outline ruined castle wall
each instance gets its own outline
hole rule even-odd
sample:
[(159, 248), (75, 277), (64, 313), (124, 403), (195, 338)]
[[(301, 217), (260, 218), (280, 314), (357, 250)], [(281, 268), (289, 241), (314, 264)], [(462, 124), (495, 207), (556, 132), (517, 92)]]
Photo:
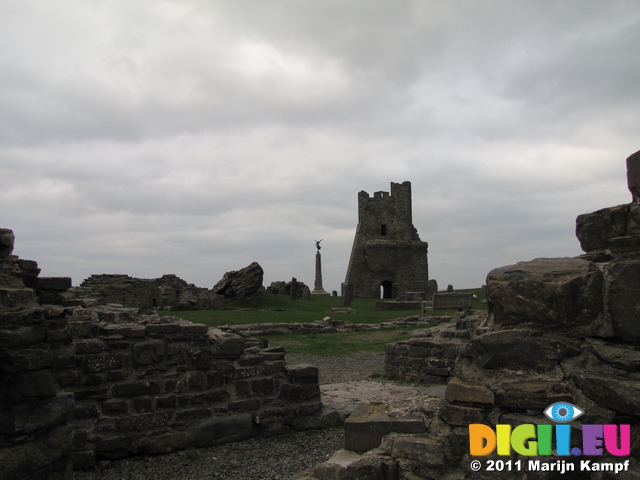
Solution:
[(97, 299), (100, 304), (105, 305), (111, 303), (120, 304), (124, 306), (144, 309), (167, 308), (178, 310), (224, 310), (224, 299), (221, 295), (217, 295), (211, 290), (190, 284), (175, 275), (167, 275), (154, 279), (140, 279), (121, 274), (102, 274), (100, 275), (93, 275), (82, 282), (81, 287)]
[(133, 454), (150, 454), (163, 453), (191, 446), (201, 447), (225, 443), (281, 429), (295, 418), (316, 412), (321, 408), (317, 369), (310, 367), (293, 368), (285, 365), (283, 349), (265, 349), (241, 336), (226, 333), (197, 324), (171, 319), (170, 323), (97, 325), (82, 319), (70, 323), (72, 338), (53, 375), (60, 389), (75, 394), (75, 417), (71, 424), (75, 432), (74, 461), (76, 469), (90, 467), (96, 459), (119, 458)]
[(417, 231), (412, 223), (411, 188), (410, 181), (401, 184), (391, 183), (391, 192), (376, 192), (371, 196), (362, 190), (358, 195), (358, 223), (344, 285), (352, 287), (354, 296), (379, 298), (381, 285), (387, 285), (387, 298), (393, 298), (405, 292), (426, 292), (428, 280), (427, 243), (420, 240)]
[[(93, 467), (97, 461), (139, 454), (157, 454), (190, 447), (205, 447), (294, 428), (321, 409), (317, 367), (286, 365), (284, 348), (267, 348), (263, 341), (170, 317), (140, 315), (137, 308), (95, 306), (62, 290), (70, 286), (70, 279), (35, 279), (31, 289), (17, 274), (21, 272), (19, 259), (12, 255), (13, 233), (0, 228), (0, 475), (3, 479), (40, 480), (72, 479), (72, 469)], [(40, 304), (48, 300), (58, 300), (65, 305)]]
[[(15, 478), (26, 478), (45, 469), (61, 471), (72, 468), (89, 468), (101, 459), (121, 458), (129, 455), (163, 453), (192, 446), (200, 447), (225, 443), (288, 428), (296, 418), (319, 412), (321, 407), (317, 368), (313, 367), (292, 367), (285, 364), (285, 350), (264, 348), (259, 341), (169, 317), (162, 323), (128, 323), (112, 324), (94, 321), (86, 308), (44, 306), (36, 309), (3, 314), (0, 326), (1, 368), (3, 379), (0, 395), (0, 465), (11, 467)], [(35, 451), (47, 452), (33, 457)]]

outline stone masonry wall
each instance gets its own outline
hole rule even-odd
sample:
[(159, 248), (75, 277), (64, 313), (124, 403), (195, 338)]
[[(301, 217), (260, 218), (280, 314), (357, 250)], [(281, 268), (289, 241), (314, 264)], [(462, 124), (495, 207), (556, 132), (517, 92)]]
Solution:
[(145, 309), (168, 308), (176, 310), (224, 310), (224, 297), (216, 294), (211, 290), (190, 284), (175, 275), (171, 274), (154, 279), (141, 279), (119, 274), (103, 274), (101, 275), (93, 275), (82, 282), (79, 294), (87, 293), (97, 299), (99, 304), (105, 305), (111, 303), (120, 304), (124, 306)]
[(74, 468), (92, 467), (96, 459), (124, 457), (131, 454), (157, 454), (193, 446), (200, 447), (226, 443), (285, 428), (297, 417), (311, 414), (321, 410), (317, 368), (309, 367), (288, 367), (284, 360), (285, 350), (265, 348), (257, 341), (173, 318), (164, 318), (165, 323), (131, 324), (96, 324), (77, 318), (70, 322), (72, 340), (54, 371), (54, 376), (60, 388), (75, 395), (74, 440)]
[(455, 374), (456, 360), (466, 343), (473, 337), (484, 332), (487, 328), (479, 326), (486, 320), (486, 314), (476, 313), (472, 315), (463, 314), (433, 328), (417, 330), (413, 332), (411, 339), (390, 343), (385, 346), (385, 377), (413, 382), (420, 382), (428, 384), (446, 384)]
[[(121, 458), (129, 455), (162, 453), (192, 446), (199, 447), (220, 444), (292, 428), (321, 410), (317, 368), (308, 366), (287, 366), (282, 348), (268, 349), (263, 341), (171, 317), (140, 315), (137, 309), (109, 306), (87, 306), (93, 302), (71, 302), (62, 290), (42, 290), (53, 295), (41, 295), (16, 274), (21, 272), (19, 259), (11, 254), (14, 238), (11, 230), (1, 229), (0, 236), (0, 460), (2, 479), (71, 479), (73, 468), (89, 468), (101, 459)], [(42, 300), (55, 300), (68, 305), (42, 304)], [(36, 274), (33, 285), (41, 284)]]

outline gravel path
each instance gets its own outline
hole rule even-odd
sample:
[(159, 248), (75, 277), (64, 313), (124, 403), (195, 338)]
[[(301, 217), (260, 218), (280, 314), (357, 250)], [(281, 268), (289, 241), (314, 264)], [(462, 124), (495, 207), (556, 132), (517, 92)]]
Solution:
[(384, 370), (384, 353), (378, 352), (358, 352), (349, 355), (331, 356), (312, 355), (302, 354), (287, 354), (286, 358), (288, 365), (303, 364), (310, 364), (318, 367), (320, 373), (319, 384), (351, 382), (362, 380), (370, 380), (372, 375), (377, 374), (382, 374)]
[[(305, 431), (273, 437), (259, 438), (215, 447), (187, 450), (159, 456), (147, 457), (136, 457), (115, 461), (106, 461), (93, 471), (74, 471), (74, 480), (240, 480), (284, 480), (303, 470), (314, 466), (328, 459), (334, 451), (343, 448), (344, 440), (342, 427), (319, 431)], [(312, 364), (320, 369), (320, 384), (348, 382), (370, 379), (371, 374), (382, 373), (384, 365), (384, 354), (376, 352), (360, 352), (353, 354), (333, 357), (299, 354), (287, 354), (287, 364)]]

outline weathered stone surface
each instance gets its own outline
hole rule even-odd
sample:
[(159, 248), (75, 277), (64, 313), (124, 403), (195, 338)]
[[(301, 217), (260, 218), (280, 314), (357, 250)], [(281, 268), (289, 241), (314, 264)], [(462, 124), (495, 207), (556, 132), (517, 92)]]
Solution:
[(15, 236), (12, 230), (4, 228), (0, 228), (0, 261), (7, 259), (12, 253), (14, 248)]
[(158, 339), (152, 339), (142, 342), (137, 342), (133, 347), (133, 358), (136, 365), (150, 365), (161, 362), (165, 359), (167, 351), (165, 341)]
[(639, 151), (629, 156), (626, 160), (627, 174), (627, 182), (628, 188), (632, 195), (633, 202), (640, 202), (640, 151)]
[(339, 450), (332, 455), (330, 459), (314, 468), (312, 472), (308, 476), (294, 477), (300, 480), (312, 479), (317, 480), (395, 480), (398, 478), (398, 467), (395, 459), (382, 455), (372, 455), (362, 456), (354, 452), (346, 450)]
[(72, 478), (70, 451), (71, 453), (72, 433), (69, 427), (62, 427), (36, 437), (29, 442), (8, 448), (0, 449), (0, 460), (2, 478), (11, 479), (29, 479), (50, 478), (67, 479)]
[(474, 406), (490, 406), (494, 404), (495, 400), (495, 396), (492, 390), (485, 386), (481, 385), (473, 385), (457, 377), (453, 377), (447, 385), (445, 393), (445, 400), (451, 403), (455, 403)]
[(638, 416), (640, 413), (640, 384), (637, 380), (633, 380), (595, 375), (575, 373), (571, 377), (578, 387), (590, 398), (604, 408), (615, 410), (616, 412)]
[(36, 308), (39, 304), (39, 299), (33, 290), (28, 288), (24, 288), (24, 284), (18, 277), (0, 276), (4, 278), (4, 283), (20, 283), (21, 287), (4, 287), (0, 286), (0, 312), (4, 312)]
[(197, 447), (205, 447), (223, 444), (248, 439), (251, 435), (252, 423), (252, 419), (251, 415), (233, 415), (229, 416), (206, 420), (198, 425), (194, 432), (193, 444)]
[(161, 307), (168, 307), (178, 310), (220, 310), (224, 309), (224, 298), (208, 289), (197, 287), (172, 274), (164, 275), (160, 278), (152, 279), (141, 279), (119, 274), (105, 274), (101, 275), (93, 275), (83, 281), (80, 288), (69, 290), (80, 297), (91, 295), (102, 305), (113, 304), (120, 304), (127, 307), (151, 309)]
[(490, 318), (493, 323), (502, 327), (520, 325), (526, 323), (540, 329), (560, 331), (564, 334), (582, 334), (598, 317), (602, 310), (602, 273), (590, 262), (576, 258), (540, 258), (529, 262), (522, 262), (492, 270), (487, 276), (488, 302)]
[(552, 370), (562, 359), (575, 356), (581, 353), (580, 344), (572, 339), (558, 335), (550, 334), (544, 334), (540, 335), (531, 330), (524, 329), (491, 332), (481, 335), (472, 340), (465, 346), (460, 355), (481, 368), (492, 369), (506, 368), (511, 369), (530, 369), (542, 372)]
[(502, 407), (519, 409), (542, 410), (552, 403), (563, 401), (566, 402), (572, 402), (574, 397), (569, 393), (569, 388), (561, 383), (544, 381), (523, 381), (519, 382), (512, 382), (503, 384), (495, 393), (496, 406)]
[(262, 287), (264, 272), (261, 266), (256, 262), (252, 262), (250, 265), (238, 271), (234, 271), (226, 272), (223, 277), (213, 288), (215, 294), (222, 295), (226, 298), (236, 298), (240, 299), (249, 297), (255, 295)]
[(445, 404), (440, 411), (440, 418), (447, 424), (455, 426), (467, 426), (474, 423), (487, 423), (490, 411), (483, 409), (450, 404)]
[(213, 352), (216, 358), (223, 358), (234, 359), (240, 356), (245, 347), (245, 340), (241, 336), (224, 332), (218, 329), (210, 329), (208, 333), (210, 341), (214, 342), (214, 348)]
[(286, 368), (289, 381), (296, 383), (312, 383), (314, 384), (318, 382), (319, 374), (319, 368), (311, 365), (302, 364), (302, 365), (289, 366)]
[(0, 430), (5, 434), (28, 434), (42, 428), (47, 429), (53, 425), (57, 425), (69, 420), (73, 417), (75, 399), (73, 393), (62, 393), (52, 398), (42, 401), (30, 403), (25, 402), (17, 406), (0, 406)]
[(616, 368), (632, 372), (636, 372), (640, 371), (640, 351), (633, 347), (629, 346), (628, 347), (600, 344), (592, 344), (589, 350), (597, 356), (602, 361)]
[(67, 290), (72, 287), (72, 279), (69, 277), (38, 277), (37, 288), (42, 290), (62, 292)]
[(393, 441), (391, 453), (394, 458), (402, 458), (416, 461), (429, 466), (441, 466), (445, 465), (445, 453), (446, 449), (443, 445), (443, 438), (432, 438), (421, 436), (398, 436)]
[(619, 339), (628, 342), (640, 342), (640, 323), (637, 318), (640, 311), (640, 301), (638, 293), (640, 289), (640, 260), (633, 261), (617, 262), (610, 265), (607, 270), (609, 289), (606, 303), (610, 314), (615, 334)]
[(610, 247), (613, 238), (627, 235), (627, 218), (629, 206), (626, 204), (614, 207), (610, 207), (598, 210), (591, 213), (583, 214), (579, 215), (576, 220), (576, 235), (584, 252), (606, 249)]
[(345, 449), (361, 453), (368, 451), (379, 446), (384, 436), (392, 432), (403, 433), (422, 433), (427, 430), (423, 420), (418, 418), (393, 418), (389, 416), (389, 408), (383, 404), (358, 404), (354, 411), (346, 420), (344, 424), (345, 438)]

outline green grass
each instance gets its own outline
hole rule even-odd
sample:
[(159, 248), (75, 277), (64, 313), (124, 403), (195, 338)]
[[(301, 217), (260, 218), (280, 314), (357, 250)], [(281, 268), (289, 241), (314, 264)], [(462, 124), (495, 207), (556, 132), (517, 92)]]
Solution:
[[(288, 296), (269, 294), (261, 294), (248, 299), (240, 300), (229, 300), (225, 302), (226, 309), (222, 311), (210, 310), (188, 311), (171, 311), (169, 315), (180, 317), (195, 323), (203, 323), (213, 327), (223, 325), (238, 325), (252, 323), (308, 323), (320, 320), (326, 316), (354, 323), (380, 323), (391, 319), (421, 314), (421, 310), (407, 310), (383, 311), (375, 309), (375, 304), (380, 299), (366, 298), (353, 298), (351, 306), (355, 313), (336, 313), (329, 310), (334, 307), (343, 307), (343, 297), (323, 296), (312, 296), (310, 300), (293, 300)], [(474, 303), (474, 309), (486, 309), (486, 305), (479, 300)], [(438, 316), (456, 314), (457, 310), (445, 311), (437, 311)], [(461, 290), (461, 292), (472, 292), (481, 298), (481, 289)]]
[(384, 346), (388, 343), (409, 339), (412, 328), (391, 328), (387, 329), (347, 333), (318, 334), (304, 335), (276, 335), (264, 336), (272, 347), (283, 345), (288, 353), (300, 353), (318, 355), (342, 355), (357, 352), (369, 351), (384, 352)]

